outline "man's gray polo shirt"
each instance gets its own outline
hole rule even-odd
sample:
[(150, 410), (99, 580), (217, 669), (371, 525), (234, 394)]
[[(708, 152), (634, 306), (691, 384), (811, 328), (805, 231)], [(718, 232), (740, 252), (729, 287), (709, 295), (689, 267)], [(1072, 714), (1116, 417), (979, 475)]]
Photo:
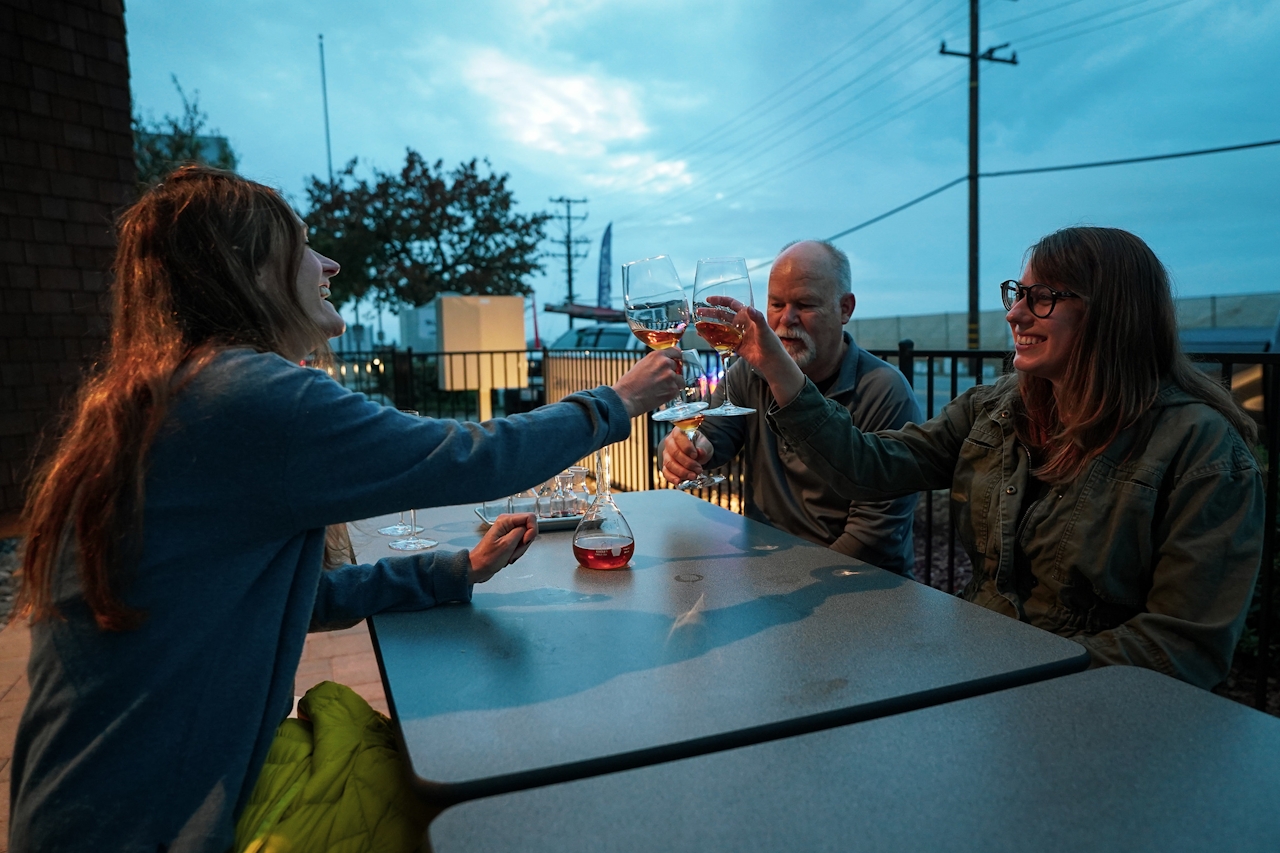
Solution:
[[(729, 396), (737, 404), (755, 408), (757, 413), (740, 417), (706, 418), (700, 429), (715, 449), (707, 469), (724, 465), (745, 447), (745, 515), (893, 572), (908, 574), (914, 564), (912, 526), (917, 496), (913, 495), (889, 502), (851, 502), (838, 496), (788, 448), (779, 446), (778, 437), (768, 428), (764, 415), (775, 401), (766, 384), (741, 358), (729, 368), (728, 381)], [(847, 349), (836, 378), (824, 394), (849, 409), (854, 425), (865, 431), (901, 428), (905, 423), (923, 421), (917, 399), (897, 368), (859, 348), (845, 331)]]

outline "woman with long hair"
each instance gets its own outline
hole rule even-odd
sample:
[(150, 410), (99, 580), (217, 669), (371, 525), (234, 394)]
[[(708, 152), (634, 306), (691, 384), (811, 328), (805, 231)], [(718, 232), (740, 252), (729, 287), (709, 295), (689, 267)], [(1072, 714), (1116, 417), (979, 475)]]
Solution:
[(886, 500), (917, 491), (950, 488), (956, 529), (973, 563), (973, 577), (962, 593), (968, 600), (1077, 641), (1087, 649), (1094, 665), (1129, 664), (1151, 668), (1208, 689), (1225, 679), (1260, 567), (1265, 497), (1259, 467), (1250, 449), (1257, 439), (1254, 424), (1226, 390), (1192, 366), (1181, 351), (1166, 269), (1141, 239), (1120, 229), (1080, 227), (1052, 233), (1032, 247), (1021, 279), (1002, 284), (1014, 345), (1014, 374), (962, 393), (928, 423), (865, 435), (852, 427), (847, 411), (825, 399), (795, 366), (758, 310), (740, 309), (737, 319), (747, 330), (739, 353), (767, 380), (778, 404), (768, 415), (772, 427), (799, 456), (850, 500)]
[(125, 212), (119, 221), (111, 337), (104, 361), (83, 386), (62, 438), (30, 489), (18, 611), (31, 619), (30, 697), (19, 725), (11, 775), (11, 850), (225, 850), (278, 725), (292, 707), (294, 675), (307, 630), (350, 623), (375, 613), (469, 600), (472, 583), (482, 582), (522, 554), (537, 533), (533, 516), (503, 516), (471, 551), (422, 554), (323, 571), (327, 529), (347, 521), (419, 507), (493, 499), (540, 482), (598, 448), (628, 436), (631, 417), (672, 397), (681, 385), (678, 363), (654, 352), (612, 387), (579, 393), (530, 413), (478, 424), (412, 417), (369, 401), (299, 362), (344, 328), (326, 297), (338, 265), (307, 247), (305, 225), (275, 191), (227, 172), (190, 166), (171, 175)]

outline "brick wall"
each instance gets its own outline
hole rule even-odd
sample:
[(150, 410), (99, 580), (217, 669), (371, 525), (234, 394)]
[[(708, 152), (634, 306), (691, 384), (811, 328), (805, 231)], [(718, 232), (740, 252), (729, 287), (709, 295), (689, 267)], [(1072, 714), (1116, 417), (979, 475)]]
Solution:
[(0, 0), (0, 311), (0, 518), (9, 517), (21, 507), (23, 486), (38, 439), (103, 345), (107, 322), (105, 284), (113, 250), (111, 224), (115, 213), (130, 200), (134, 184), (128, 67), (121, 0)]

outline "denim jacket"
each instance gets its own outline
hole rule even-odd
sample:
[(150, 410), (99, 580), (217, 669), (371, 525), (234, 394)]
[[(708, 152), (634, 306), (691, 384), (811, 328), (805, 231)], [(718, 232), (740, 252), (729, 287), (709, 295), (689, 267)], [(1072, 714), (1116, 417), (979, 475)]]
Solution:
[(1150, 411), (1123, 433), (1072, 482), (1049, 487), (1026, 506), (1031, 457), (1014, 432), (1015, 375), (988, 386), (977, 386), (951, 402), (931, 421), (897, 430), (863, 434), (852, 427), (844, 408), (832, 405), (810, 383), (793, 402), (768, 414), (770, 425), (801, 458), (850, 499), (881, 500), (914, 491), (949, 487), (957, 532), (973, 562), (974, 576), (963, 592), (964, 598), (1082, 643), (1096, 664), (1129, 664), (1150, 668), (1208, 689), (1227, 676), (1259, 569), (1264, 524), (1264, 488), (1259, 465), (1239, 434), (1218, 412), (1167, 381)]

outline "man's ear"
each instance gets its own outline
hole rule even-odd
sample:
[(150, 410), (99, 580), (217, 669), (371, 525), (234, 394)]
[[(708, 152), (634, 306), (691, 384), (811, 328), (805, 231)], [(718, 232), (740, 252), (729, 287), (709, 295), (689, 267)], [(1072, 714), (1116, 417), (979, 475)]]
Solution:
[(841, 294), (840, 301), (841, 325), (848, 323), (855, 309), (856, 301), (856, 296), (852, 293)]

